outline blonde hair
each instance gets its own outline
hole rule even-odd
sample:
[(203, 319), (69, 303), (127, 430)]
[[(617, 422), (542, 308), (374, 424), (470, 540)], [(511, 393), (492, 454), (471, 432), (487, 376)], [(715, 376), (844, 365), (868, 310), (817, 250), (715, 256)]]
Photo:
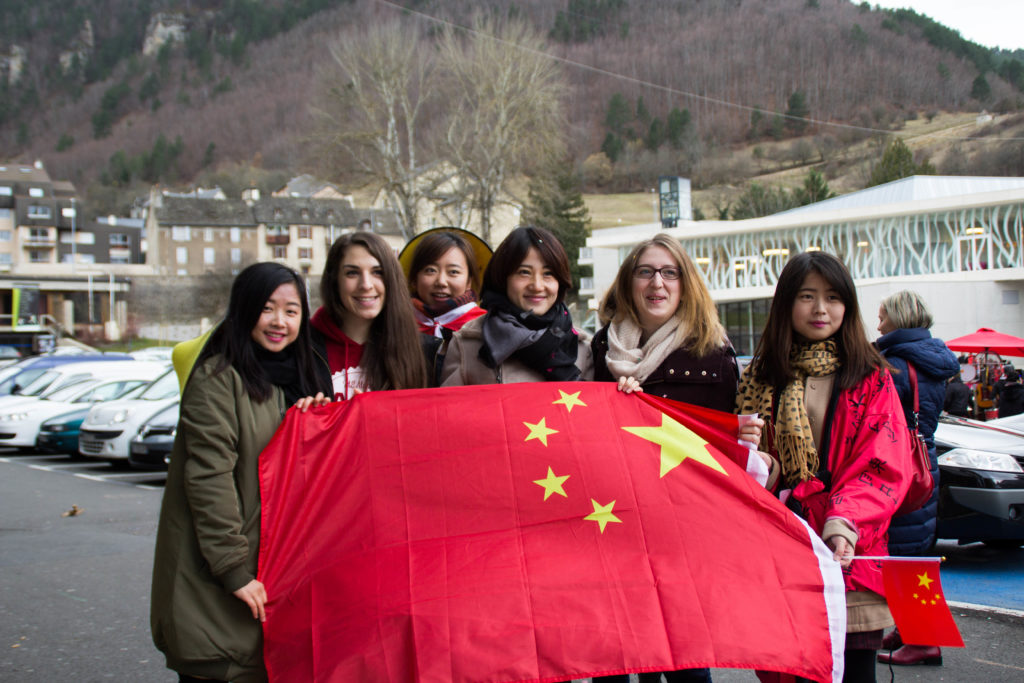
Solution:
[(897, 329), (914, 328), (930, 328), (933, 322), (933, 318), (927, 306), (919, 295), (915, 292), (907, 290), (902, 290), (883, 299), (881, 303), (889, 319)]
[(680, 303), (674, 315), (679, 324), (676, 342), (679, 347), (685, 347), (698, 356), (703, 356), (727, 344), (727, 336), (720, 322), (716, 307), (699, 271), (679, 242), (667, 234), (662, 233), (635, 246), (621, 265), (613, 284), (604, 297), (599, 308), (599, 315), (602, 325), (627, 319), (640, 326), (639, 316), (632, 295), (633, 271), (641, 255), (647, 248), (655, 246), (663, 248), (669, 252), (680, 267)]

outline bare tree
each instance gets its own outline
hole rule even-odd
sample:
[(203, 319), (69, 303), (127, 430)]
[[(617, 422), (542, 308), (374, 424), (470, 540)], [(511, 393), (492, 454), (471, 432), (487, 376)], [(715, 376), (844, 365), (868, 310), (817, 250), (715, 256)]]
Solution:
[(419, 203), (425, 199), (430, 188), (424, 187), (418, 163), (420, 122), (425, 106), (434, 93), (432, 52), (414, 26), (394, 21), (381, 25), (369, 25), (356, 39), (349, 36), (330, 45), (331, 66), (321, 77), (320, 97), (315, 108), (322, 154), (340, 154), (333, 162), (348, 164), (348, 172), (356, 171), (383, 192), (389, 206), (397, 214), (404, 237), (411, 238), (418, 226)]
[(564, 119), (562, 97), (568, 89), (558, 64), (545, 53), (544, 39), (524, 21), (514, 19), (503, 22), (477, 14), (470, 31), (447, 29), (440, 39), (439, 59), (445, 74), (450, 107), (444, 152), (464, 178), (464, 187), (469, 190), (473, 209), (478, 213), (481, 237), (490, 242), (493, 208), (513, 195), (507, 184), (525, 170), (558, 155), (563, 148)]

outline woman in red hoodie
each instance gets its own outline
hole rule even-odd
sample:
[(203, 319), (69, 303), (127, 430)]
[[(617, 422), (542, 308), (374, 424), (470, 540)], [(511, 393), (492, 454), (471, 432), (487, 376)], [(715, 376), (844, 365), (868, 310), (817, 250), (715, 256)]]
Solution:
[(427, 371), (411, 303), (400, 265), (389, 245), (374, 233), (357, 232), (345, 235), (335, 241), (328, 254), (321, 282), (321, 306), (313, 315), (314, 342), (325, 357), (330, 371), (336, 400), (347, 399), (365, 391), (427, 387)]

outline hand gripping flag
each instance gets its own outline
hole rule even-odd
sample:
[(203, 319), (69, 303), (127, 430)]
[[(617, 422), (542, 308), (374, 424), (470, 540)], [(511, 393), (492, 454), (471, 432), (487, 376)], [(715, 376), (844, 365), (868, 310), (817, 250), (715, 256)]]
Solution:
[(887, 602), (903, 642), (908, 644), (956, 647), (964, 647), (964, 643), (946, 602), (939, 575), (939, 559), (912, 559), (895, 558), (882, 560), (882, 570)]
[(736, 417), (647, 396), (625, 395), (606, 383), (541, 383), (371, 393), (304, 413), (291, 410), (260, 460), (262, 519), (259, 575), (270, 597), (264, 629), (266, 666), (273, 681), (560, 681), (601, 674), (669, 670), (706, 666), (775, 670), (823, 681), (841, 680), (845, 613), (841, 574), (824, 544), (735, 463), (748, 457), (736, 439)]

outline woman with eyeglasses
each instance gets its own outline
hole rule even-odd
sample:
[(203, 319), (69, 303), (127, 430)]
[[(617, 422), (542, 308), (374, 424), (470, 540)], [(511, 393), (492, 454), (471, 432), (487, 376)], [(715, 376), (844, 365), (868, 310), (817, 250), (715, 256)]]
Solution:
[[(594, 337), (592, 345), (596, 381), (617, 381), (620, 390), (627, 392), (642, 390), (655, 395), (732, 413), (737, 394), (738, 372), (735, 354), (718, 317), (714, 303), (697, 269), (678, 241), (665, 234), (660, 234), (637, 245), (623, 263), (613, 284), (601, 304), (599, 315), (604, 326)], [(710, 682), (709, 668), (664, 672), (667, 682)], [(752, 442), (759, 439), (761, 420), (742, 428), (740, 437)], [(662, 672), (639, 673), (641, 683), (660, 681)], [(604, 681), (628, 681), (626, 674), (593, 679)]]

